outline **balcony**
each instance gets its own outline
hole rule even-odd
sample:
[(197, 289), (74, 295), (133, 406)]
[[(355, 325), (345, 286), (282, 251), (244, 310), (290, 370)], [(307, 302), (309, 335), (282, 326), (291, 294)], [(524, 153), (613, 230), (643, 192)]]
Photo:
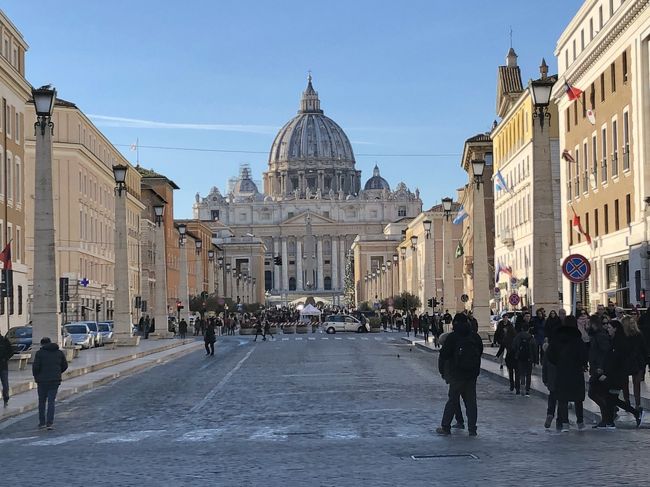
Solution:
[(511, 229), (509, 228), (505, 228), (501, 231), (500, 236), (500, 240), (502, 244), (507, 246), (510, 247), (514, 246), (514, 240)]

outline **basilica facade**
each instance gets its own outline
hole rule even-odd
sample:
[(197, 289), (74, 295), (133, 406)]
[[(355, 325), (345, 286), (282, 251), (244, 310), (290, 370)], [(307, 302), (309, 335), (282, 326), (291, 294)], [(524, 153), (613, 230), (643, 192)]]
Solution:
[[(381, 235), (386, 224), (407, 217), (415, 217), (421, 212), (422, 204), (417, 188), (413, 193), (401, 181), (393, 190), (376, 165), (372, 175), (362, 186), (362, 172), (356, 169), (354, 153), (348, 137), (339, 125), (324, 114), (310, 76), (307, 87), (302, 96), (298, 114), (281, 128), (271, 146), (267, 170), (263, 175), (263, 192), (258, 188), (247, 165), (242, 165), (239, 175), (224, 194), (216, 186), (204, 197), (198, 194), (193, 209), (194, 218), (204, 221), (214, 229), (213, 242), (225, 249), (223, 266), (238, 276), (243, 269), (259, 283), (256, 295), (272, 300), (290, 300), (310, 295), (323, 297), (337, 303), (343, 292), (346, 265), (351, 247), (357, 235)], [(228, 245), (248, 240), (261, 243), (263, 256), (228, 255)]]

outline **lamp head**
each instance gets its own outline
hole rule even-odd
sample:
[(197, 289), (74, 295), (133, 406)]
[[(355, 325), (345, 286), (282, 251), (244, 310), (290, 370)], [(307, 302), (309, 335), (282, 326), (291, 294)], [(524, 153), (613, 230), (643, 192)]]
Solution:
[(32, 95), (34, 100), (35, 110), (38, 117), (51, 117), (56, 99), (56, 89), (51, 87), (49, 84), (36, 89), (32, 89)]

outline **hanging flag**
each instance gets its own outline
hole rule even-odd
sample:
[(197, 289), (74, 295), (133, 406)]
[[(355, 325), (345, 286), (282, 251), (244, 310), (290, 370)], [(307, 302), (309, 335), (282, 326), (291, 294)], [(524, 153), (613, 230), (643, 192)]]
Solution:
[(504, 190), (508, 192), (512, 191), (508, 187), (506, 182), (500, 170), (498, 170), (495, 176), (496, 182), (495, 181), (495, 186), (497, 190)]
[(0, 262), (2, 262), (4, 266), (4, 269), (7, 270), (12, 268), (11, 255), (11, 240), (5, 247), (1, 253), (0, 254)]
[(572, 223), (572, 225), (579, 234), (583, 235), (589, 245), (592, 241), (590, 235), (586, 232), (584, 230), (581, 224), (580, 218), (576, 213), (574, 209), (572, 208), (573, 213), (574, 215)]
[(459, 241), (455, 253), (455, 258), (458, 258), (464, 255), (464, 250), (462, 244), (463, 243)]
[(561, 158), (570, 163), (575, 163), (575, 159), (574, 159), (569, 151), (570, 150), (564, 149), (561, 155)]
[(456, 216), (453, 220), (452, 223), (454, 224), (458, 224), (462, 223), (464, 219), (465, 219), (469, 216), (467, 212), (465, 211), (464, 206), (461, 206)]
[(137, 142), (130, 145), (130, 151), (137, 151), (138, 146)]
[(587, 117), (589, 121), (592, 125), (594, 125), (596, 124), (596, 120), (595, 115), (592, 109), (588, 109), (586, 112)]
[(570, 101), (573, 101), (577, 99), (582, 95), (583, 91), (576, 87), (570, 86), (565, 80), (565, 86), (566, 92)]
[(497, 263), (495, 270), (495, 275), (494, 280), (495, 284), (497, 284), (499, 280), (499, 277), (501, 269), (501, 264), (499, 263)]

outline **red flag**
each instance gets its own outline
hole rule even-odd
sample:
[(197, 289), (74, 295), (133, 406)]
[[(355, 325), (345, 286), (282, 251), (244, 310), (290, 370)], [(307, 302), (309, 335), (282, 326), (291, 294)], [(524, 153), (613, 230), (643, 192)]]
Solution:
[(567, 149), (564, 149), (564, 150), (561, 155), (561, 158), (568, 162), (573, 163), (575, 163), (575, 160)]
[(587, 232), (586, 233), (582, 227), (581, 223), (580, 218), (575, 212), (576, 211), (572, 209), (574, 214), (572, 225), (576, 230), (579, 233), (584, 236), (588, 244), (591, 244), (592, 241), (590, 236)]
[(0, 254), (0, 260), (3, 264), (4, 265), (4, 269), (11, 269), (12, 267), (11, 256), (11, 242), (9, 242)]
[(577, 99), (582, 95), (583, 91), (576, 87), (571, 86), (565, 81), (566, 92), (570, 101), (573, 101)]

